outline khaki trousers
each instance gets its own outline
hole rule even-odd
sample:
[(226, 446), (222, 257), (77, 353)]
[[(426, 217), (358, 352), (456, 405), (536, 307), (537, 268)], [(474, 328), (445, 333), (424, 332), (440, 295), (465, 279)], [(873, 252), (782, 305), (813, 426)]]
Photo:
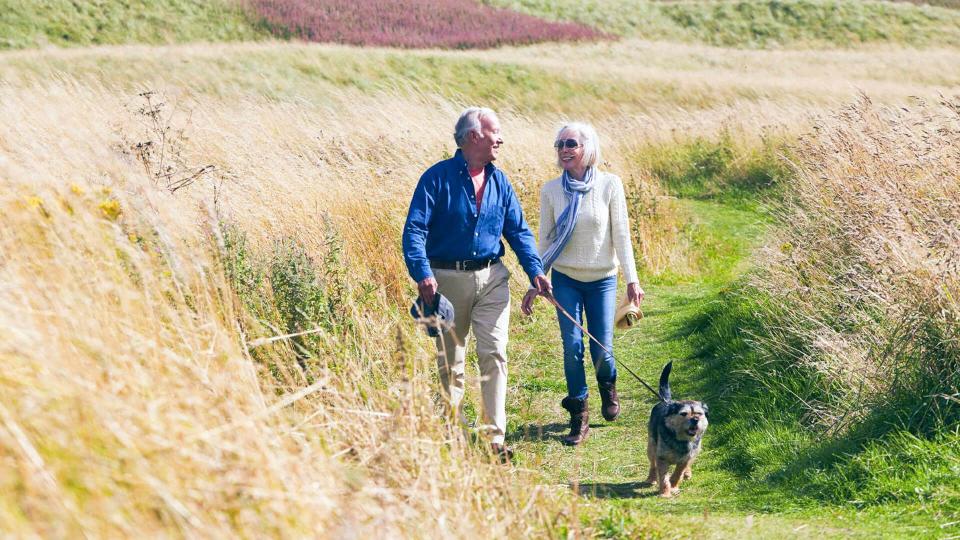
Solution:
[(449, 299), (455, 309), (454, 332), (445, 332), (437, 340), (440, 382), (451, 412), (462, 421), (461, 403), (464, 395), (464, 372), (468, 333), (472, 327), (477, 343), (478, 368), (481, 376), (482, 428), (492, 443), (503, 444), (506, 426), (505, 402), (507, 379), (507, 347), (510, 303), (509, 281), (510, 273), (502, 262), (488, 268), (476, 271), (434, 270), (439, 292)]

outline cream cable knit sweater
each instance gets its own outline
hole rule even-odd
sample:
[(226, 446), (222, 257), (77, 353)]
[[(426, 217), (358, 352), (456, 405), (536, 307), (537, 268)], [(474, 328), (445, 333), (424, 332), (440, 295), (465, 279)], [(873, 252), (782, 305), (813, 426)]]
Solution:
[[(638, 279), (630, 234), (624, 190), (620, 178), (613, 174), (597, 171), (593, 189), (584, 196), (581, 202), (579, 217), (570, 239), (554, 264), (554, 268), (573, 279), (586, 282), (599, 280), (617, 274), (618, 264), (622, 269), (626, 283), (638, 283)], [(554, 228), (557, 220), (568, 203), (559, 177), (544, 185), (541, 191), (541, 216), (539, 230), (538, 250), (541, 256), (546, 252), (549, 243), (546, 237)]]

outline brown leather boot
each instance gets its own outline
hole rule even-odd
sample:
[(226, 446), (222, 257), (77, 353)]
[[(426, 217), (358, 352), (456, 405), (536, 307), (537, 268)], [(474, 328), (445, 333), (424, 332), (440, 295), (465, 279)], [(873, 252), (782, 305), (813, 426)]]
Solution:
[(561, 405), (571, 414), (570, 425), (570, 434), (560, 439), (564, 444), (574, 446), (578, 445), (587, 439), (589, 431), (589, 416), (587, 399), (575, 399), (567, 397), (562, 400)]
[(615, 381), (611, 382), (599, 383), (599, 391), (602, 403), (601, 408), (601, 413), (605, 420), (609, 421), (613, 421), (619, 416), (620, 410), (619, 400), (616, 388)]

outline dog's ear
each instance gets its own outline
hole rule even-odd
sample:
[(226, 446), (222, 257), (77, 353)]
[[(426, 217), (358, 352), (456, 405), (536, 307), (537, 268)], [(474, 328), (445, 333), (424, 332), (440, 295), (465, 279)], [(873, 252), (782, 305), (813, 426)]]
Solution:
[(707, 404), (702, 402), (701, 401), (701, 406), (703, 410), (705, 418), (706, 417), (709, 421), (709, 408)]

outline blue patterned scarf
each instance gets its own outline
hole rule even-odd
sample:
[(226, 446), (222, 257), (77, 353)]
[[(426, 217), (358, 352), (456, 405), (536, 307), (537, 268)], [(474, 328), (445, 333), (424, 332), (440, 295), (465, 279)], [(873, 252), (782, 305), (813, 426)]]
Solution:
[(562, 186), (567, 198), (568, 204), (559, 217), (553, 229), (547, 237), (551, 242), (542, 258), (544, 272), (547, 273), (554, 263), (571, 237), (579, 215), (581, 201), (583, 196), (592, 189), (595, 172), (595, 167), (588, 167), (584, 174), (584, 178), (581, 182), (572, 177), (567, 171), (563, 172), (561, 180)]

